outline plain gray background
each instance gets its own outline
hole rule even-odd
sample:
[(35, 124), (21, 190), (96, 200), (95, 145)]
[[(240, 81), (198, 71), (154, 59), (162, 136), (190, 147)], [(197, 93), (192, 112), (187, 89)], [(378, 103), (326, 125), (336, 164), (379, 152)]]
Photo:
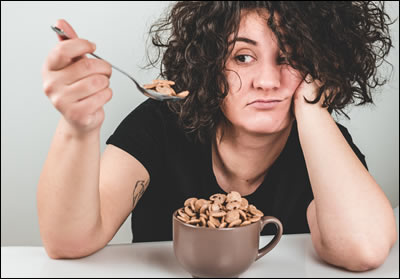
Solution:
[[(60, 116), (43, 92), (41, 70), (44, 61), (48, 53), (57, 43), (57, 35), (49, 28), (60, 18), (66, 19), (72, 26), (80, 37), (93, 41), (97, 46), (95, 53), (128, 72), (145, 84), (158, 75), (158, 69), (144, 71), (140, 67), (146, 65), (145, 54), (147, 35), (150, 26), (163, 12), (171, 2), (23, 2), (12, 2), (1, 1), (1, 8), (1, 245), (41, 245), (36, 206), (36, 194), (38, 179)], [(359, 108), (348, 108), (350, 122), (343, 117), (335, 118), (348, 128), (354, 141), (366, 157), (370, 172), (381, 186), (394, 207), (399, 205), (399, 52), (399, 25), (398, 21), (391, 28), (395, 47), (388, 58), (395, 67), (389, 83), (377, 91), (376, 104)], [(105, 107), (106, 117), (101, 132), (102, 152), (105, 147), (105, 142), (125, 116), (146, 98), (138, 93), (132, 82), (120, 73), (113, 71), (110, 84), (114, 94), (112, 99)], [(114, 238), (111, 243), (131, 243), (130, 216)], [(389, 14), (394, 18), (398, 17), (399, 2), (387, 2)]]

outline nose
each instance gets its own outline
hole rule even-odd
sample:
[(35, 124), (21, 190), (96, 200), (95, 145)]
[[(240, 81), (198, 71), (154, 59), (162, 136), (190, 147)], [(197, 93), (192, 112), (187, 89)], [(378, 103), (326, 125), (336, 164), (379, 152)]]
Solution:
[(281, 73), (281, 68), (279, 65), (269, 64), (265, 64), (261, 66), (260, 65), (260, 69), (258, 69), (254, 78), (253, 83), (254, 88), (264, 90), (270, 90), (277, 89), (280, 87)]

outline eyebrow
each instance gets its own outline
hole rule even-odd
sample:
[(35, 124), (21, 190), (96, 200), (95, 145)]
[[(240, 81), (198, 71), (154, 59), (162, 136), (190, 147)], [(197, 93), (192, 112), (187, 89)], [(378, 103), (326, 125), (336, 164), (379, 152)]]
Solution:
[(228, 44), (232, 44), (232, 43), (240, 41), (243, 42), (256, 46), (257, 46), (258, 43), (255, 41), (251, 39), (244, 37), (237, 37), (235, 41), (232, 41)]

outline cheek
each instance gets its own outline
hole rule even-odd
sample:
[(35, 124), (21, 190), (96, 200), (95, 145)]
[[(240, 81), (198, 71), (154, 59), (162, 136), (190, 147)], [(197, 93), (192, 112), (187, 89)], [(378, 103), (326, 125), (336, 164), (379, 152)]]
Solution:
[[(283, 66), (281, 70), (281, 90), (287, 94), (287, 97), (292, 97), (295, 91), (303, 79), (300, 72), (288, 66)], [(239, 78), (239, 73), (235, 71), (227, 71), (226, 74), (227, 80), (230, 87), (230, 94), (232, 97), (239, 94), (241, 90), (246, 86), (246, 73), (241, 73)]]
[(234, 120), (239, 113), (240, 115), (240, 110), (235, 103), (236, 103), (237, 105), (237, 101), (235, 102), (235, 96), (231, 93), (229, 93), (225, 98), (221, 105), (221, 109), (226, 118), (231, 121), (235, 122), (235, 120)]
[(287, 92), (288, 96), (291, 97), (293, 96), (297, 88), (301, 82), (302, 81), (302, 77), (300, 73), (291, 67), (285, 66), (286, 67), (282, 69), (281, 75), (282, 73), (282, 79), (281, 88), (285, 88), (285, 92)]
[(227, 73), (227, 78), (231, 87), (231, 89), (221, 106), (221, 108), (225, 116), (234, 126), (241, 127), (249, 131), (260, 133), (272, 133), (281, 130), (289, 125), (291, 118), (291, 113), (292, 99), (295, 92), (302, 79), (300, 73), (289, 67), (285, 67), (281, 69), (281, 87), (276, 93), (281, 97), (286, 99), (279, 108), (277, 108), (271, 111), (257, 111), (245, 108), (244, 100), (246, 100), (246, 85), (245, 76), (241, 74), (242, 81), (242, 85), (237, 74), (234, 72)]
[[(230, 88), (229, 93), (226, 97), (221, 107), (221, 108), (225, 115), (229, 118), (228, 115), (233, 117), (240, 112), (243, 105), (245, 105), (241, 103), (245, 100), (244, 96), (246, 93), (245, 87), (249, 85), (246, 82), (246, 73), (240, 73), (240, 78), (238, 72), (234, 71), (227, 71), (226, 74), (227, 80)], [(296, 70), (288, 66), (283, 66), (281, 70), (281, 88), (277, 93), (281, 97), (285, 97), (291, 99), (302, 80), (301, 74)], [(287, 107), (282, 110), (289, 110)], [(291, 104), (288, 102), (288, 106)]]
[(224, 73), (226, 74), (227, 81), (229, 85), (229, 90), (230, 95), (238, 93), (242, 87), (242, 82), (243, 82), (239, 75), (236, 71), (228, 70)]

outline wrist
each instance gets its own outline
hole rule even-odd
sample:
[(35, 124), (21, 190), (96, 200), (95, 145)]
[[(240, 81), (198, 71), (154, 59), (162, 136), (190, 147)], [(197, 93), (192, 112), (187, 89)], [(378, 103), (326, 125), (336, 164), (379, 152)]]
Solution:
[(98, 140), (100, 136), (100, 127), (97, 128), (89, 131), (78, 129), (72, 125), (63, 117), (61, 117), (58, 128), (57, 129), (57, 133), (63, 134), (62, 135), (66, 138), (81, 141), (85, 141)]
[(301, 121), (310, 117), (315, 118), (313, 117), (318, 117), (324, 115), (330, 115), (330, 114), (327, 108), (323, 107), (318, 103), (314, 104), (312, 104), (306, 103), (303, 99), (303, 104), (299, 105), (295, 105), (295, 107), (294, 114), (297, 121)]

